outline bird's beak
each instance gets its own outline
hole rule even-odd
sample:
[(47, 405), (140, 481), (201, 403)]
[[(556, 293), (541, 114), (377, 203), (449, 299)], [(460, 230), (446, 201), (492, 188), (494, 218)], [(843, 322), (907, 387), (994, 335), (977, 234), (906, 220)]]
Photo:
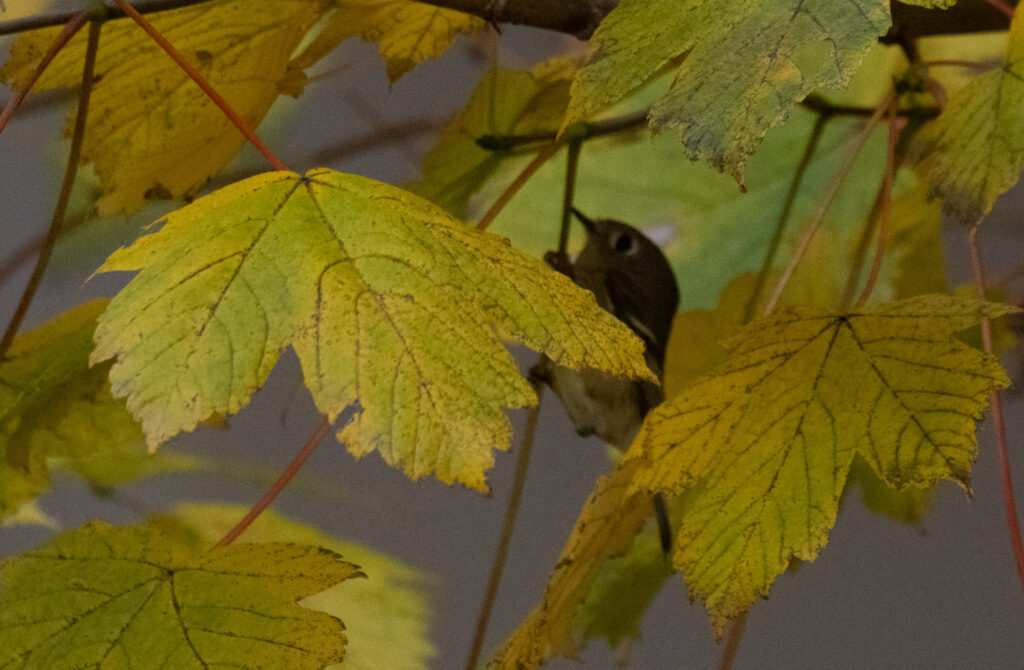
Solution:
[(576, 208), (572, 208), (572, 212), (580, 221), (590, 235), (596, 232), (595, 222), (590, 219), (583, 214)]

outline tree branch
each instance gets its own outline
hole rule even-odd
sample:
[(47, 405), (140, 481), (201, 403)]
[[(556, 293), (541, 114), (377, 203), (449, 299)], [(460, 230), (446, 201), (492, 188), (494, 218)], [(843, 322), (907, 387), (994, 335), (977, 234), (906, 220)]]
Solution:
[[(419, 0), (427, 4), (466, 12), (496, 23), (509, 23), (553, 30), (574, 35), (581, 39), (588, 39), (601, 20), (618, 4), (618, 0)], [(1009, 24), (1005, 15), (982, 2), (961, 2), (946, 10), (936, 10), (913, 6), (894, 1), (892, 7), (894, 30), (907, 38), (939, 34), (960, 34), (982, 31), (1005, 30)], [(67, 22), (71, 12), (54, 12), (0, 23), (0, 35), (18, 33), (47, 26), (62, 25)], [(198, 4), (209, 0), (141, 0), (134, 6), (143, 14)], [(120, 10), (111, 7), (109, 17), (115, 19), (125, 15)], [(1008, 6), (1016, 6), (1016, 0), (1009, 0)]]
[[(618, 0), (422, 0), (427, 4), (466, 12), (496, 23), (510, 23), (554, 30), (571, 34), (583, 39), (589, 38), (603, 17), (618, 4)], [(66, 23), (71, 13), (50, 13), (0, 23), (0, 35), (18, 33), (34, 29)], [(198, 4), (209, 0), (141, 0), (133, 5), (140, 13), (145, 14)], [(116, 8), (109, 8), (109, 18), (119, 18), (124, 16), (124, 12)]]
[(427, 4), (457, 10), (478, 16), (495, 23), (509, 23), (553, 30), (574, 35), (581, 39), (588, 39), (603, 18), (618, 4), (618, 0), (420, 0)]
[[(891, 6), (893, 18), (893, 27), (889, 34), (898, 33), (908, 38), (916, 38), (930, 35), (947, 34), (963, 34), (977, 32), (1007, 30), (1009, 22), (1007, 16), (982, 2), (960, 2), (945, 10), (929, 9), (893, 1)], [(1013, 6), (1017, 5), (1017, 0), (1012, 0), (1006, 4)]]

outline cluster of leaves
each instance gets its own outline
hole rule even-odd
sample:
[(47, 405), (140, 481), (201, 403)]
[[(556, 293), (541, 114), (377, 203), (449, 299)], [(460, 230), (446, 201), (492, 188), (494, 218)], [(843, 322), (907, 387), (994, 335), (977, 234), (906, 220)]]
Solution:
[[(266, 379), (285, 346), (296, 351), (315, 404), (331, 421), (353, 406), (355, 416), (336, 436), (357, 457), (373, 451), (414, 479), (426, 476), (484, 491), (494, 452), (512, 442), (505, 410), (537, 403), (504, 345), (519, 342), (563, 365), (650, 380), (641, 341), (582, 290), (535, 257), (554, 242), (565, 169), (549, 157), (566, 142), (583, 148), (575, 175), (584, 209), (643, 225), (680, 221), (664, 249), (684, 285), (663, 381), (668, 395), (611, 473), (597, 482), (539, 604), (494, 656), (494, 667), (535, 667), (552, 655), (575, 656), (586, 637), (604, 636), (615, 646), (635, 634), (642, 610), (670, 574), (645, 526), (655, 492), (672, 497), (676, 539), (672, 564), (708, 610), (716, 633), (764, 594), (794, 559), (813, 560), (827, 541), (844, 489), (859, 480), (882, 510), (913, 520), (936, 480), (949, 479), (969, 490), (976, 426), (993, 391), (1010, 383), (995, 358), (957, 340), (957, 333), (1012, 308), (947, 293), (937, 232), (943, 214), (974, 227), (1018, 177), (1024, 152), (1021, 70), (1024, 19), (1014, 18), (989, 64), (954, 77), (921, 59), (950, 60), (958, 45), (881, 46), (892, 20), (887, 0), (752, 2), (726, 10), (710, 2), (623, 0), (599, 25), (586, 56), (565, 56), (526, 71), (490, 70), (424, 161), (422, 178), (407, 189), (323, 168), (252, 176), (195, 200), (161, 219), (158, 228), (112, 254), (98, 271), (136, 273), (111, 302), (92, 302), (18, 337), (0, 364), (0, 515), (23, 509), (47, 486), (47, 466), (62, 464), (97, 480), (97, 460), (127, 464), (125, 478), (150, 472), (141, 454), (205, 420), (239, 411)], [(347, 654), (340, 620), (295, 606), (297, 600), (362, 574), (323, 538), (264, 519), (266, 543), (204, 550), (223, 512), (193, 511), (118, 530), (95, 522), (2, 565), (0, 647), (6, 665), (136, 665), (157, 656), (176, 668), (240, 662), (257, 654), (273, 667), (324, 667)], [(309, 70), (349, 36), (378, 42), (392, 81), (445, 50), (460, 32), (485, 29), (481, 18), (406, 0), (212, 0), (151, 16), (153, 24), (249, 125), (257, 126), (279, 94), (301, 95)], [(101, 184), (97, 213), (132, 211), (151, 199), (192, 196), (235, 155), (243, 141), (220, 111), (144, 33), (125, 18), (103, 24), (82, 154)], [(386, 616), (368, 605), (412, 573), (350, 546), (343, 549), (381, 589), (344, 615), (354, 648), (363, 619)], [(15, 89), (27, 83), (58, 31), (44, 28), (17, 38), (0, 78)], [(430, 657), (421, 639), (422, 603), (418, 602), (404, 647), (382, 642), (360, 662), (369, 667), (418, 667)], [(83, 35), (70, 41), (36, 83), (37, 91), (78, 85), (87, 46)], [(504, 237), (469, 226), (527, 164), (531, 178), (493, 224)], [(880, 267), (864, 251), (876, 234), (889, 244)], [(641, 142), (644, 124), (667, 135)], [(802, 232), (785, 228), (786, 219), (811, 222)], [(386, 648), (403, 650), (403, 660), (381, 660)], [(799, 263), (783, 272), (786, 251)]]

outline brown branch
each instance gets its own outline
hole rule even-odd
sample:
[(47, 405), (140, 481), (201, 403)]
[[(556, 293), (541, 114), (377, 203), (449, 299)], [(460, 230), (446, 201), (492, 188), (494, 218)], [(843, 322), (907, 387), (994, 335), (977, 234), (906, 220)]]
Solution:
[[(1022, 539), (1020, 522), (1016, 506), (1008, 443), (1000, 390), (996, 387), (991, 390), (990, 405), (993, 422), (1002, 487), (1005, 515), (1010, 541), (1011, 549), (1020, 582), (1024, 587), (1024, 543)], [(983, 263), (977, 237), (978, 229), (977, 224), (968, 231), (968, 247), (970, 255), (972, 274), (979, 305), (983, 305), (987, 299)], [(989, 316), (982, 316), (980, 325), (984, 352), (990, 356), (993, 352), (991, 326)]]
[(521, 503), (529, 461), (533, 446), (539, 416), (543, 385), (534, 378), (530, 380), (537, 398), (537, 404), (530, 408), (528, 412), (511, 492), (506, 508), (503, 526), (484, 597), (478, 617), (471, 648), (466, 665), (467, 670), (475, 670), (478, 664), (489, 622), (508, 555), (518, 513)]
[(477, 224), (477, 230), (485, 230), (513, 196), (523, 187), (533, 174), (558, 152), (562, 145), (556, 142), (549, 145), (540, 151), (537, 155), (499, 197)]
[[(618, 0), (422, 0), (428, 4), (460, 11), (479, 16), (491, 22), (525, 25), (568, 33), (585, 40), (591, 35), (603, 17), (617, 5)], [(30, 30), (65, 24), (72, 13), (64, 12), (32, 16), (0, 23), (0, 35), (20, 33)], [(146, 14), (200, 4), (210, 0), (142, 0), (134, 5), (140, 13)], [(121, 18), (126, 15), (120, 9), (109, 9), (109, 18)]]
[[(906, 38), (912, 39), (924, 36), (946, 34), (961, 34), (990, 31), (1006, 30), (1008, 26), (1008, 19), (1001, 11), (997, 11), (983, 2), (971, 1), (962, 1), (945, 10), (935, 10), (894, 1), (892, 5), (893, 26), (889, 34), (898, 33)], [(1014, 5), (1018, 4), (1015, 0), (1007, 4)]]
[(278, 496), (306, 462), (330, 430), (332, 424), (327, 416), (322, 416), (321, 420), (313, 433), (286, 468), (265, 493), (253, 506), (242, 519), (215, 544), (214, 548), (228, 546), (243, 533)]
[[(0, 361), (4, 360), (41, 283), (44, 276), (63, 225), (79, 165), (89, 107), (100, 35), (100, 22), (91, 22), (83, 65), (82, 83), (79, 90), (79, 99), (64, 178), (47, 233), (44, 239), (32, 273), (16, 308), (0, 340)], [(73, 35), (76, 29), (69, 31)]]
[[(582, 39), (588, 39), (601, 20), (618, 4), (618, 0), (420, 0), (427, 4), (466, 12), (496, 23), (509, 23), (553, 30), (574, 35)], [(893, 28), (889, 34), (898, 33), (908, 39), (937, 34), (959, 34), (1007, 29), (1007, 20), (1001, 11), (997, 11), (983, 2), (962, 1), (947, 10), (937, 10), (908, 5), (901, 2), (892, 2)], [(70, 16), (70, 11), (32, 16), (0, 23), (0, 35), (19, 33), (39, 28), (65, 24)], [(196, 5), (210, 0), (141, 0), (134, 6), (143, 14)], [(110, 8), (109, 18), (119, 18), (124, 16), (123, 12)]]
[(18, 88), (0, 111), (0, 133), (6, 127), (15, 112), (27, 96), (35, 84), (58, 54), (85, 23), (89, 18), (89, 12), (82, 11), (71, 15), (63, 29), (52, 42), (43, 57), (25, 82)]
[(509, 23), (553, 30), (574, 35), (581, 39), (588, 39), (603, 18), (618, 4), (618, 0), (421, 0), (427, 4), (456, 10), (476, 15), (494, 23)]
[[(4, 22), (0, 22), (0, 35), (15, 34), (31, 30), (65, 24), (75, 12), (61, 12), (63, 13), (42, 14)], [(211, 1), (209, 0), (152, 0), (148, 2), (142, 1), (134, 5), (140, 13), (146, 14), (184, 7)], [(121, 10), (116, 8), (104, 7), (104, 17), (110, 19), (123, 18), (127, 15)]]

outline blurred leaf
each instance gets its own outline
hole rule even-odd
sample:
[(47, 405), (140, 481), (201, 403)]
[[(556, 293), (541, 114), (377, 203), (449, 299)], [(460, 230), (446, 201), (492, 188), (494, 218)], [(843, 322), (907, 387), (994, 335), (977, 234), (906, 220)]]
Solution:
[(847, 479), (847, 486), (856, 485), (860, 488), (862, 501), (865, 507), (874, 513), (882, 515), (899, 522), (918, 525), (934, 499), (935, 487), (920, 488), (910, 487), (898, 490), (887, 484), (861, 457), (854, 457)]
[[(360, 566), (368, 579), (347, 581), (302, 601), (304, 607), (325, 612), (346, 622), (347, 641), (344, 663), (336, 667), (348, 670), (420, 670), (428, 668), (435, 651), (428, 635), (430, 610), (425, 590), (429, 583), (423, 573), (394, 559), (356, 544), (341, 541), (279, 515), (272, 510), (265, 510), (244, 533), (243, 540), (249, 542), (288, 542), (318, 546), (337, 553)], [(203, 543), (211, 544), (227, 533), (248, 510), (241, 506), (182, 504), (175, 508), (172, 518), (199, 532)]]
[(680, 312), (676, 315), (671, 331), (667, 349), (663, 383), (665, 389), (666, 399), (670, 399), (716, 368), (728, 358), (729, 350), (725, 345), (744, 325), (747, 311), (758, 277), (752, 273), (743, 273), (735, 277), (724, 289), (715, 310), (693, 310)]
[(8, 358), (0, 366), (0, 516), (12, 512), (22, 503), (32, 499), (49, 486), (47, 457), (58, 457), (72, 469), (89, 468), (92, 459), (136, 459), (145, 457), (141, 431), (125, 408), (124, 403), (113, 398), (106, 378), (110, 365), (88, 368), (88, 353), (93, 349), (92, 334), (97, 317), (107, 305), (107, 300), (95, 300), (77, 307), (30, 331), (16, 337), (8, 353)]
[(301, 70), (312, 65), (346, 39), (357, 36), (367, 41), (379, 42), (380, 54), (385, 60), (389, 81), (395, 82), (421, 62), (440, 56), (453, 42), (459, 34), (479, 29), (485, 25), (484, 20), (473, 15), (408, 0), (335, 0), (336, 8), (323, 29), (292, 63)]
[(990, 211), (996, 198), (1017, 182), (1024, 162), (1024, 20), (1018, 14), (1012, 22), (1004, 60), (1000, 67), (977, 76), (974, 81), (952, 96), (940, 117), (924, 129), (920, 137), (921, 170), (927, 177), (930, 184), (930, 196), (942, 198), (944, 212), (964, 225), (975, 225)]
[(671, 564), (662, 548), (657, 532), (640, 532), (630, 550), (623, 556), (609, 559), (590, 589), (578, 615), (583, 639), (605, 638), (613, 649), (628, 650), (628, 643), (639, 637), (640, 623), (650, 603), (658, 593), (666, 580), (674, 574)]
[[(537, 668), (548, 658), (556, 655), (575, 659), (585, 637), (580, 626), (581, 606), (610, 559), (625, 553), (631, 548), (646, 519), (653, 515), (653, 502), (650, 494), (629, 492), (630, 484), (638, 469), (635, 463), (620, 463), (610, 475), (599, 477), (594, 490), (584, 507), (549, 579), (542, 602), (530, 613), (502, 646), (489, 666), (493, 668), (523, 670)], [(611, 621), (595, 621), (592, 611), (590, 620), (584, 620), (584, 626), (597, 626), (597, 633), (611, 635), (614, 628)], [(631, 610), (642, 609), (646, 604), (638, 601), (631, 604)], [(635, 598), (643, 600), (647, 590), (633, 594)], [(627, 621), (619, 622), (628, 629), (630, 625)]]
[(468, 200), (495, 172), (501, 162), (521, 155), (511, 147), (503, 149), (496, 147), (485, 149), (481, 144), (483, 140), (545, 132), (553, 133), (562, 120), (568, 101), (569, 84), (576, 65), (574, 60), (563, 58), (540, 64), (529, 72), (495, 69), (487, 72), (457, 116), (450, 122), (434, 147), (424, 159), (421, 179), (408, 188), (447, 210), (456, 217), (464, 217)]
[(38, 507), (37, 500), (33, 499), (25, 502), (18, 506), (15, 511), (0, 518), (0, 528), (21, 525), (36, 525), (41, 526), (55, 530), (59, 530), (61, 526), (60, 522), (54, 517), (48, 514)]
[[(218, 172), (245, 142), (225, 116), (148, 35), (127, 18), (104, 23), (95, 70), (96, 77), (82, 152), (83, 163), (94, 163), (105, 194), (96, 202), (100, 214), (139, 209), (150, 199), (193, 194), (207, 179)], [(258, 125), (290, 76), (289, 58), (308, 30), (327, 8), (328, 0), (215, 0), (148, 16), (152, 23), (191, 63), (253, 128)], [(9, 59), (0, 70), (0, 80), (15, 87), (27, 79), (61, 28), (55, 27), (24, 33), (13, 43)], [(35, 86), (36, 91), (77, 86), (81, 79), (87, 32), (83, 30), (63, 49)], [(69, 119), (65, 134), (73, 127)]]
[(929, 293), (943, 293), (948, 290), (942, 241), (942, 220), (940, 203), (927, 200), (927, 184), (919, 179), (915, 186), (894, 199), (891, 206), (890, 217), (892, 228), (888, 244), (887, 256), (898, 258), (894, 272), (893, 287), (895, 298), (906, 298)]

